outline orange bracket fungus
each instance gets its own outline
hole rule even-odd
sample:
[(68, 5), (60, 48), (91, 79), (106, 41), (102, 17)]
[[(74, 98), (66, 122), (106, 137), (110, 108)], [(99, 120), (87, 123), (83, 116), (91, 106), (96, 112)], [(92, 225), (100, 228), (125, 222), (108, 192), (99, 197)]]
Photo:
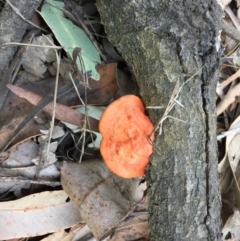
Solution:
[[(110, 104), (102, 114), (99, 124), (99, 129), (103, 138), (100, 145), (100, 151), (104, 161), (110, 170), (118, 176), (126, 178), (132, 178), (141, 176), (145, 173), (145, 169), (153, 148), (149, 142), (148, 137), (151, 133), (153, 129), (153, 125), (148, 117), (144, 114), (144, 107), (142, 101), (136, 95), (125, 95)], [(153, 141), (154, 137), (152, 133), (151, 140)]]

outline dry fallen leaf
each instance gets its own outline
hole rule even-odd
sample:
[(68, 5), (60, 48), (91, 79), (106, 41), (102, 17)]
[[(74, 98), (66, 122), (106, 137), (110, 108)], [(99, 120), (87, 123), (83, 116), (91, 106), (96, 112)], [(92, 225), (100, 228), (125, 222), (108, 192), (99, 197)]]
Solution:
[(60, 175), (58, 170), (55, 165), (50, 165), (40, 171), (38, 180), (34, 182), (34, 175), (35, 177), (37, 167), (33, 163), (38, 156), (39, 152), (39, 145), (31, 140), (26, 141), (10, 148), (7, 152), (0, 153), (0, 195), (8, 196), (6, 194), (13, 192), (16, 197), (22, 197), (22, 192), (21, 194), (22, 189), (26, 189), (26, 190), (30, 188), (31, 183), (36, 183), (44, 185), (55, 186), (60, 185), (59, 180)]
[[(97, 241), (93, 236), (92, 232), (91, 231), (87, 225), (84, 225), (84, 227), (82, 227), (77, 230), (76, 231), (76, 235), (75, 233), (74, 238), (65, 240), (65, 239), (61, 241), (79, 241), (83, 240), (92, 241)], [(73, 226), (70, 231), (71, 231), (70, 234), (75, 231)]]
[[(230, 143), (231, 143), (236, 133), (233, 132), (233, 134), (227, 136), (226, 141), (226, 146), (225, 155), (218, 165), (218, 169), (220, 176), (220, 181), (221, 191), (222, 193), (226, 193), (228, 190), (232, 181), (233, 173), (233, 172), (230, 166), (228, 152)], [(240, 117), (238, 117), (232, 124), (229, 129), (229, 131), (237, 128), (240, 127)]]
[(113, 241), (118, 241), (137, 240), (149, 240), (148, 218), (148, 213), (147, 212), (143, 213), (133, 213), (135, 216), (131, 218), (131, 215), (129, 220), (122, 225), (118, 228), (116, 230), (110, 240)]
[(236, 134), (232, 139), (229, 145), (227, 154), (232, 171), (233, 175), (233, 188), (235, 196), (236, 199), (235, 204), (237, 208), (240, 208), (240, 165), (239, 167), (240, 161), (240, 152), (239, 148), (240, 138), (240, 134)]
[(229, 107), (231, 103), (232, 104), (235, 101), (236, 97), (240, 95), (240, 84), (238, 84), (235, 86), (230, 90), (228, 92), (225, 96), (217, 106), (217, 115), (219, 115)]
[(24, 142), (19, 144), (19, 145), (14, 146), (7, 151), (2, 153), (0, 153), (0, 166), (9, 168), (12, 167), (22, 167), (31, 166), (33, 165), (32, 160), (34, 158), (38, 155), (39, 145), (35, 143), (35, 142), (31, 140), (28, 140)]
[[(85, 89), (85, 86), (78, 84), (78, 90), (83, 100), (87, 99), (87, 104), (92, 105), (104, 105), (110, 101), (116, 94), (119, 88), (117, 81), (117, 75), (116, 77), (117, 68), (116, 63), (107, 64), (102, 66), (97, 66), (96, 68), (100, 76), (100, 80), (98, 81), (88, 79), (89, 88)], [(55, 78), (50, 78), (52, 79), (48, 79), (32, 83), (28, 81), (27, 83), (22, 83), (21, 87), (27, 90), (35, 93), (41, 96), (45, 96), (50, 93), (54, 93), (55, 83)], [(64, 105), (69, 106), (77, 106), (82, 105), (78, 97), (74, 88), (66, 94), (59, 97), (58, 102)], [(63, 71), (63, 75), (69, 76), (69, 65), (65, 66), (64, 64), (60, 66), (60, 71)], [(59, 78), (59, 88), (69, 82), (69, 80), (64, 81), (62, 75)], [(60, 62), (63, 63), (64, 61)]]
[(228, 4), (233, 0), (216, 0), (219, 5), (220, 5), (223, 10), (224, 10), (227, 5), (228, 7)]
[[(52, 234), (41, 240), (42, 241), (60, 241), (58, 240), (65, 241), (78, 241), (81, 239), (76, 239), (77, 234), (82, 230), (84, 230), (87, 225), (83, 222), (80, 223), (75, 225), (71, 227), (69, 231), (61, 230)], [(89, 239), (88, 241), (90, 241)]]
[[(75, 125), (82, 129), (83, 126), (83, 122), (86, 116), (82, 114), (75, 110), (61, 104), (56, 103), (56, 107), (55, 118), (62, 121)], [(13, 92), (19, 96), (19, 97), (27, 99), (31, 104), (36, 105), (42, 100), (42, 97), (31, 92), (23, 89), (20, 87), (8, 84), (7, 87)], [(98, 131), (98, 121), (93, 118), (89, 117), (89, 119), (90, 125), (92, 130), (97, 131)], [(46, 106), (44, 107), (44, 111), (48, 113), (50, 115), (52, 115), (53, 109), (53, 103), (51, 102)]]
[[(15, 95), (15, 97), (10, 103), (9, 107), (1, 111), (1, 116), (5, 118), (0, 118), (0, 150), (4, 145), (5, 143), (26, 116), (28, 114), (32, 111), (33, 107), (31, 104), (24, 99), (21, 99)], [(35, 136), (40, 135), (40, 133), (39, 128), (44, 129), (46, 129), (46, 126), (44, 124), (40, 124), (32, 120), (22, 130), (15, 138), (11, 144), (10, 146), (11, 146), (22, 141)], [(39, 116), (47, 120), (48, 118), (45, 113), (44, 115), (42, 112)]]
[(56, 191), (48, 192), (44, 192), (30, 195), (20, 199), (14, 201), (2, 202), (0, 204), (0, 235), (1, 239), (9, 239), (25, 237), (30, 237), (37, 236), (58, 231), (59, 230), (68, 228), (80, 222), (81, 220), (79, 214), (73, 206), (71, 202), (66, 202), (67, 196), (64, 191)]
[[(100, 105), (108, 103), (115, 95), (118, 90), (118, 87), (116, 77), (116, 64), (109, 64), (102, 66), (98, 66), (97, 69), (100, 75), (100, 81), (89, 80), (89, 88), (87, 88), (87, 97), (88, 103), (96, 104)], [(5, 117), (0, 120), (0, 148), (2, 148), (6, 142), (13, 132), (22, 121), (32, 110), (33, 106), (24, 99), (20, 99), (17, 96), (10, 93), (11, 98), (10, 99), (7, 106), (2, 110), (1, 115)], [(55, 84), (55, 78), (34, 82), (23, 82), (21, 86), (25, 89), (37, 93), (42, 96), (45, 96), (50, 93), (53, 93)], [(24, 127), (22, 131), (18, 134), (11, 144), (12, 145), (17, 143), (27, 138), (35, 136), (40, 134), (39, 129), (47, 129), (43, 123), (40, 127), (33, 119), (29, 124)], [(64, 96), (64, 95), (59, 98), (59, 103), (64, 104), (75, 106), (80, 104), (79, 98), (77, 96), (74, 89)], [(85, 99), (85, 87), (79, 84), (79, 92), (83, 99)], [(92, 121), (91, 126), (92, 130), (98, 131), (98, 122)], [(68, 123), (75, 122), (72, 124), (76, 124), (80, 122), (80, 121), (77, 117)], [(65, 85), (61, 77), (59, 80), (59, 87)], [(49, 116), (45, 114), (44, 118), (48, 124)], [(63, 118), (67, 116), (66, 113), (62, 114)], [(38, 114), (43, 115), (44, 111)]]
[(52, 234), (41, 240), (42, 241), (51, 241), (62, 240), (60, 241), (64, 240), (64, 238), (69, 234), (64, 230), (59, 230), (61, 231), (58, 231)]
[[(41, 77), (46, 72), (47, 68), (46, 62), (47, 63), (51, 63), (55, 61), (56, 61), (56, 54), (54, 49), (53, 48), (49, 48), (29, 47), (23, 57), (22, 64), (24, 69), (28, 72)], [(47, 34), (49, 35), (35, 37), (33, 38), (32, 45), (45, 45), (49, 46), (51, 41), (53, 42), (52, 34)]]
[(227, 240), (225, 238), (228, 233), (230, 232), (233, 235), (231, 236), (237, 239), (235, 240), (239, 240), (240, 238), (240, 212), (237, 210), (235, 210), (234, 213), (228, 220), (224, 226), (222, 230), (222, 234), (223, 240)]
[[(103, 105), (109, 102), (115, 95), (119, 89), (117, 81), (117, 67), (116, 63), (112, 63), (104, 65), (95, 67), (100, 76), (99, 82), (91, 79), (88, 80), (88, 86), (90, 87), (86, 88), (82, 85), (78, 85), (78, 90), (83, 100), (85, 100), (85, 95), (86, 97), (88, 105)], [(68, 95), (64, 95), (59, 98), (59, 103), (65, 104), (69, 106), (77, 106), (81, 105), (78, 97), (74, 89), (66, 94)], [(60, 73), (62, 77), (69, 76), (69, 64), (62, 61), (60, 68)], [(65, 77), (65, 83), (69, 83), (69, 78)]]
[(130, 210), (133, 203), (133, 197), (135, 190), (136, 183), (138, 183), (138, 179), (125, 179), (118, 177), (110, 172), (102, 160), (96, 159), (82, 162), (82, 163), (65, 162), (61, 170), (61, 181), (63, 188), (68, 194), (71, 200), (79, 211), (83, 219), (88, 225), (97, 240), (104, 234), (116, 225)]
[(240, 77), (240, 68), (238, 71), (225, 80), (220, 84), (221, 88), (223, 89), (228, 85), (239, 77)]

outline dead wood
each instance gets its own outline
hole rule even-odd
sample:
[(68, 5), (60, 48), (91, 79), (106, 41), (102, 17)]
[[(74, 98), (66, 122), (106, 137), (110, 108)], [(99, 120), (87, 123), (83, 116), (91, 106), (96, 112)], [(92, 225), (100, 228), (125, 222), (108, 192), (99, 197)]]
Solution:
[[(118, 0), (98, 0), (97, 5), (100, 12), (102, 22), (110, 40), (117, 48), (127, 62), (140, 88), (140, 93), (147, 106), (167, 106), (177, 80), (180, 86), (192, 76), (197, 73), (181, 90), (178, 100), (185, 108), (177, 104), (169, 114), (176, 119), (167, 118), (163, 125), (163, 132), (160, 136), (156, 133), (155, 143), (157, 151), (152, 156), (147, 172), (149, 203), (149, 219), (150, 237), (151, 241), (184, 240), (220, 240), (221, 226), (220, 212), (221, 204), (218, 180), (217, 161), (215, 98), (215, 90), (219, 66), (219, 53), (217, 46), (220, 22), (222, 15), (220, 8), (214, 1), (186, 0), (167, 1), (147, 0), (140, 1)], [(156, 125), (164, 111), (151, 109), (148, 114)], [(175, 119), (184, 120), (184, 123)]]

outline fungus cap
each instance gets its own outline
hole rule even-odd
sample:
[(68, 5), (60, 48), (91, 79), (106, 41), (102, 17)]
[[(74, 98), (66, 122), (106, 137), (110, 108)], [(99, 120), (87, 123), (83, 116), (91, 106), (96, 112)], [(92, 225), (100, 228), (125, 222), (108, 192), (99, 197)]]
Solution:
[[(100, 151), (104, 161), (110, 170), (117, 175), (126, 178), (130, 178), (142, 176), (145, 172), (146, 165), (149, 161), (149, 157), (152, 153), (152, 146), (149, 142), (148, 137), (151, 133), (153, 129), (153, 125), (148, 117), (144, 114), (144, 107), (141, 99), (134, 95), (125, 95), (109, 105), (103, 113), (100, 119), (99, 126), (100, 134), (101, 132), (103, 138), (100, 145)], [(151, 140), (153, 141), (154, 137), (152, 133)]]

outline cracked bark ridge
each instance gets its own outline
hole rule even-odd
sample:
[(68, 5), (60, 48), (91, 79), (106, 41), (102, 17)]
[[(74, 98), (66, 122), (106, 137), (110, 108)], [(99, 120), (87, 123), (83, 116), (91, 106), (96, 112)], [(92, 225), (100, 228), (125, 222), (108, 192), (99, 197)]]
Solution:
[[(187, 122), (185, 123), (169, 118), (164, 122), (162, 136), (156, 134), (155, 143), (160, 151), (160, 156), (156, 150), (152, 156), (147, 172), (149, 203), (149, 218), (150, 240), (162, 241), (173, 240), (220, 240), (221, 228), (220, 210), (221, 206), (217, 168), (216, 121), (214, 96), (219, 67), (219, 53), (216, 48), (216, 44), (222, 13), (220, 8), (215, 1), (205, 0), (178, 0), (174, 1), (144, 0), (140, 1), (118, 0), (97, 0), (97, 6), (101, 15), (101, 19), (110, 40), (122, 54), (131, 69), (140, 88), (140, 93), (146, 105), (157, 106), (167, 105), (173, 89), (175, 81), (179, 80), (181, 85), (204, 65), (202, 71), (186, 84), (180, 93), (179, 100), (185, 107), (175, 106), (170, 115)], [(157, 124), (162, 112), (157, 110), (150, 110), (149, 114), (153, 122)]]

